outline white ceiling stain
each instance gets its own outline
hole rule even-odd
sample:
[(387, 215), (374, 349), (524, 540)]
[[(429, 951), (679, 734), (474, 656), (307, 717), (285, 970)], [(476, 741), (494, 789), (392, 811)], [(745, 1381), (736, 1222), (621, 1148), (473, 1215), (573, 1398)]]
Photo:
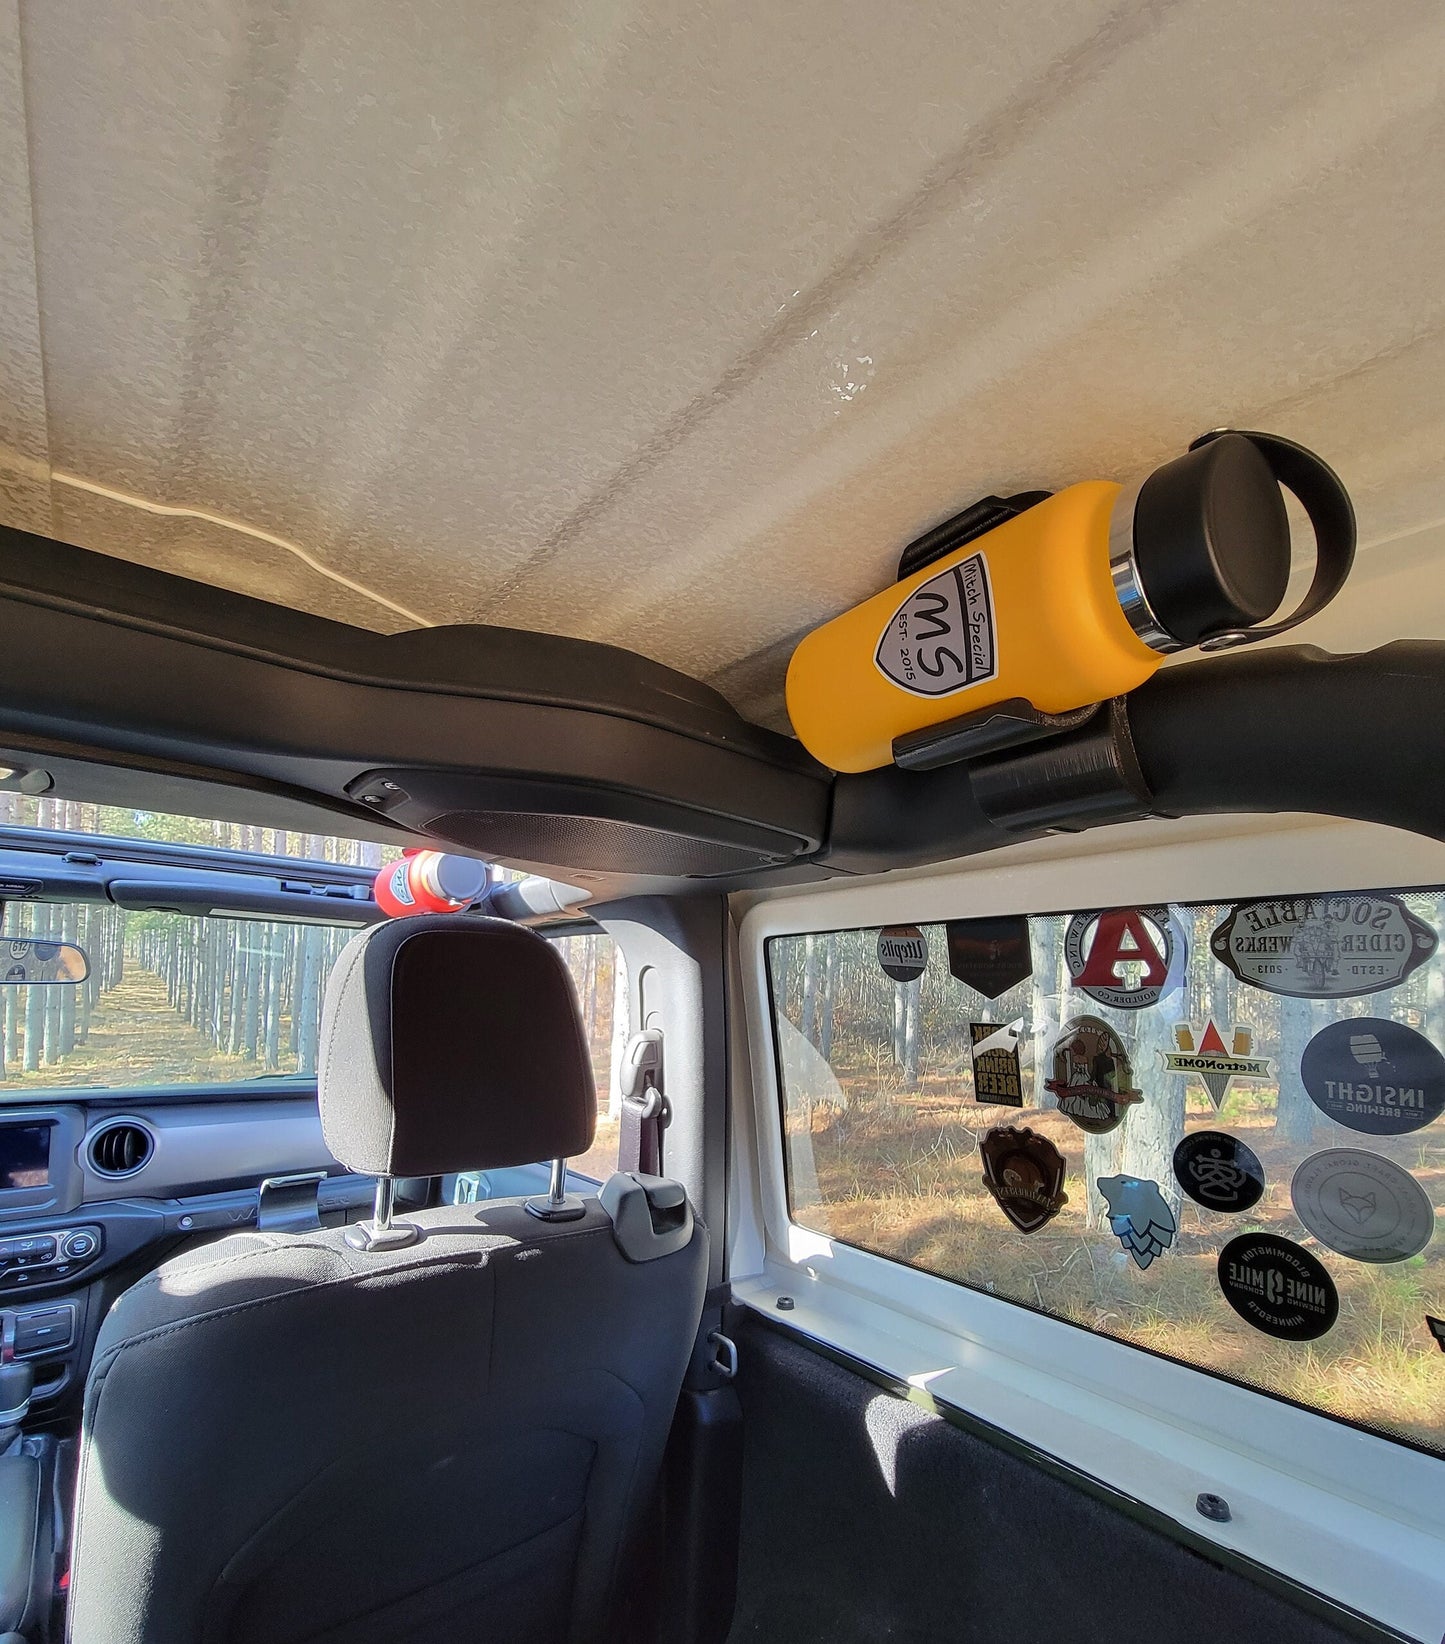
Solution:
[(1209, 426), (1265, 427), (1310, 443), (1338, 467), (1357, 500), (1363, 548), (1352, 592), (1300, 636), (1341, 649), (1445, 633), (1445, 281), (1445, 14), (1433, 0), (1125, 3), (814, 0), (708, 8), (623, 0), (289, 0), (0, 3), (0, 520), (382, 631), (428, 623), (495, 622), (623, 643), (719, 685), (748, 714), (778, 724), (782, 670), (798, 633), (886, 583), (904, 542), (981, 494), (1127, 475), (1176, 453)]

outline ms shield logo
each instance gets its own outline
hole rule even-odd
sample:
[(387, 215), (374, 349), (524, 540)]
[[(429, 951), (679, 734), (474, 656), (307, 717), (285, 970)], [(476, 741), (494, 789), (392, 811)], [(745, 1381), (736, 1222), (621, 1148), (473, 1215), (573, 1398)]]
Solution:
[(998, 672), (994, 614), (985, 557), (978, 552), (920, 584), (903, 600), (881, 635), (875, 658), (879, 670), (901, 689), (922, 697), (939, 697), (994, 679)]

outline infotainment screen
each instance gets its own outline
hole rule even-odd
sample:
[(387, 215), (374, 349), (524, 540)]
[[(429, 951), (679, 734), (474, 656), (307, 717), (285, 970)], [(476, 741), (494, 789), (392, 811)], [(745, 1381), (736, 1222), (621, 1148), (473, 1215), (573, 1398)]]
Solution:
[(49, 1123), (0, 1125), (0, 1191), (48, 1186), (50, 1142), (52, 1127)]

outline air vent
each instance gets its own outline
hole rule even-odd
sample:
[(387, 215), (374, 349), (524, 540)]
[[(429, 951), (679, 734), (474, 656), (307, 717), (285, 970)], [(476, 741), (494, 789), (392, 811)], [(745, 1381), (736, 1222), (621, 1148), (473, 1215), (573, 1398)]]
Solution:
[(109, 1178), (125, 1177), (135, 1174), (149, 1161), (154, 1149), (154, 1139), (150, 1131), (134, 1120), (116, 1120), (101, 1126), (92, 1136), (88, 1145), (89, 1160), (96, 1173)]

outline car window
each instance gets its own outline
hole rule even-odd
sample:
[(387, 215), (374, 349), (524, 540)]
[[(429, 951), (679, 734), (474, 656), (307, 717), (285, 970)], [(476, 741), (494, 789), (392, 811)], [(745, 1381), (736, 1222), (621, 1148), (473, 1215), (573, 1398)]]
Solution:
[(564, 935), (554, 939), (568, 966), (574, 984), (582, 1026), (590, 1054), (598, 1102), (597, 1126), (593, 1145), (587, 1154), (571, 1161), (570, 1169), (596, 1180), (604, 1180), (617, 1169), (620, 1122), (620, 1095), (616, 1075), (628, 1027), (626, 960), (612, 938), (603, 932)]
[(9, 939), (41, 937), (78, 945), (89, 959), (89, 976), (81, 984), (0, 986), (0, 1098), (14, 1102), (57, 1087), (197, 1086), (283, 1075), (314, 1076), (322, 992), (334, 959), (357, 927), (256, 919), (191, 917), (172, 912), (132, 911), (90, 903), (42, 904), (10, 903), (0, 924), (0, 957)]
[(800, 1226), (1428, 1449), (1445, 1450), (1445, 1242), (1435, 1236), (1445, 1195), (1445, 961), (1439, 949), (1445, 890), (1303, 896), (864, 929), (772, 938), (767, 953), (783, 1114), (790, 1213)]

